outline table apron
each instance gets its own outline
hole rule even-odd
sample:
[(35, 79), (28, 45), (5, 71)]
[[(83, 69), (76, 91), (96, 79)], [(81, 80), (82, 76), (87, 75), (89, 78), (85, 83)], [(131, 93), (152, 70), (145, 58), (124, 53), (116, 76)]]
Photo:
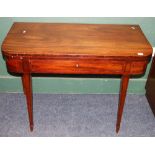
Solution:
[[(110, 60), (98, 59), (100, 60), (95, 59), (91, 60), (91, 59), (64, 59), (53, 59), (55, 60), (49, 59), (30, 59), (26, 60), (22, 59), (12, 59), (10, 58), (6, 60), (7, 68), (9, 72), (22, 73), (26, 71), (30, 72), (31, 73), (45, 73), (64, 74), (128, 74), (133, 75), (138, 74), (142, 74), (145, 72), (148, 61), (146, 60), (133, 61), (127, 60), (129, 61), (121, 60)], [(23, 67), (25, 63), (26, 65), (27, 66)]]

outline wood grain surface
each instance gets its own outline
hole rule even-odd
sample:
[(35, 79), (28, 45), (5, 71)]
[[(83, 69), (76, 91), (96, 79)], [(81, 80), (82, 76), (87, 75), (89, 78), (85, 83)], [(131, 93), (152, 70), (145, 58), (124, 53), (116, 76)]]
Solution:
[[(119, 25), (97, 24), (69, 24), (35, 23), (14, 23), (12, 27), (4, 41), (2, 46), (2, 50), (5, 55), (13, 54), (14, 55), (40, 55), (61, 56), (59, 55), (68, 56), (112, 56), (146, 56), (151, 55), (152, 49), (151, 45), (149, 43), (138, 25)], [(137, 54), (142, 52), (142, 55)]]

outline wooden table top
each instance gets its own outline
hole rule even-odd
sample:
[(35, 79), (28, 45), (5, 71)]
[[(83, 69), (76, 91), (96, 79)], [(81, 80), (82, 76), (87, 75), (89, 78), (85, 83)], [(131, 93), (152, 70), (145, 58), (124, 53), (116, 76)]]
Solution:
[(42, 23), (24, 23), (18, 22), (20, 23), (14, 23), (6, 37), (2, 45), (2, 50), (5, 55), (36, 55), (65, 56), (86, 56), (84, 55), (91, 56), (148, 56), (152, 54), (152, 48), (138, 25), (120, 25), (98, 24), (76, 24)]

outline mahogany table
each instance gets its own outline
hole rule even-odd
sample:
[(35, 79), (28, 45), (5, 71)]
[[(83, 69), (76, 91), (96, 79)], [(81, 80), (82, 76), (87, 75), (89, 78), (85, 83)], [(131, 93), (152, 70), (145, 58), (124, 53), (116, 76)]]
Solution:
[(9, 72), (20, 73), (22, 76), (23, 89), (26, 96), (30, 127), (31, 132), (33, 129), (33, 116), (32, 93), (32, 88), (31, 73), (36, 73), (76, 74), (97, 74), (101, 75), (103, 74), (122, 75), (118, 108), (116, 127), (116, 132), (119, 131), (123, 110), (130, 75), (143, 74), (145, 71), (152, 52), (152, 48), (138, 25), (130, 25), (86, 24), (69, 24), (47, 23), (18, 23), (14, 23), (6, 37), (2, 45), (2, 52), (6, 62), (7, 68)]

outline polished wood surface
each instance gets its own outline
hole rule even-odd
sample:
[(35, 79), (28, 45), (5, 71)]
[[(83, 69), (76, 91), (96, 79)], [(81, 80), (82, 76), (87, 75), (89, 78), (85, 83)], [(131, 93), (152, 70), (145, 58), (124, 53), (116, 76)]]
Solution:
[(147, 65), (152, 53), (152, 48), (138, 25), (129, 25), (85, 24), (61, 24), (39, 23), (14, 23), (11, 29), (7, 35), (2, 45), (2, 52), (6, 61), (7, 68), (9, 72), (20, 73), (22, 76), (23, 89), (27, 100), (27, 104), (30, 126), (30, 130), (33, 131), (33, 113), (32, 94), (31, 73), (37, 73), (75, 74), (115, 74), (122, 75), (122, 80), (121, 84), (116, 127), (116, 132), (119, 132), (120, 127), (128, 84), (130, 75), (142, 74), (145, 72)]
[(32, 83), (31, 74), (29, 73), (24, 73), (23, 76), (24, 82), (23, 80), (24, 84), (23, 82), (24, 92), (26, 96), (27, 102), (28, 117), (29, 117), (30, 130), (33, 131), (33, 105), (32, 101), (33, 103), (32, 98)]
[(125, 102), (126, 95), (128, 86), (129, 79), (129, 75), (123, 75), (122, 78), (120, 89), (119, 103), (118, 106), (117, 119), (116, 128), (116, 132), (117, 134), (120, 128), (121, 119), (122, 119), (123, 110)]
[[(31, 73), (47, 73), (68, 74), (123, 74), (125, 71), (125, 67), (127, 62), (131, 62), (131, 67), (129, 72), (128, 73), (132, 75), (141, 74), (143, 74), (146, 69), (147, 64), (148, 62), (148, 58), (146, 57), (140, 57), (137, 59), (125, 57), (126, 58), (121, 58), (117, 59), (117, 57), (115, 58), (106, 58), (106, 57), (101, 59), (97, 58), (91, 58), (87, 59), (83, 58), (77, 58), (69, 57), (61, 59), (60, 58), (56, 59), (48, 58), (49, 59), (41, 58), (43, 59), (32, 58), (28, 58), (30, 57), (26, 58), (29, 59), (29, 63)], [(19, 57), (12, 56), (10, 57), (6, 57), (6, 62), (8, 70), (12, 72), (19, 73), (23, 73), (24, 71), (22, 67), (23, 57), (17, 56)]]
[(22, 65), (24, 72), (22, 76), (23, 87), (25, 96), (26, 96), (27, 104), (28, 115), (29, 117), (30, 130), (33, 131), (33, 103), (32, 88), (32, 80), (30, 70), (29, 60), (25, 59), (24, 58)]
[(138, 56), (138, 53), (143, 53), (144, 56), (148, 56), (152, 50), (151, 46), (143, 34), (139, 26), (137, 25), (112, 25), (104, 24), (106, 25), (100, 24), (62, 24), (40, 23), (14, 23), (11, 29), (3, 43), (2, 47), (2, 51), (5, 51), (5, 54), (21, 55), (52, 55), (75, 56), (79, 55), (88, 56), (86, 55), (93, 56)]
[(152, 63), (149, 75), (147, 80), (146, 87), (146, 96), (148, 100), (149, 104), (154, 115), (155, 117), (155, 57), (153, 57)]

